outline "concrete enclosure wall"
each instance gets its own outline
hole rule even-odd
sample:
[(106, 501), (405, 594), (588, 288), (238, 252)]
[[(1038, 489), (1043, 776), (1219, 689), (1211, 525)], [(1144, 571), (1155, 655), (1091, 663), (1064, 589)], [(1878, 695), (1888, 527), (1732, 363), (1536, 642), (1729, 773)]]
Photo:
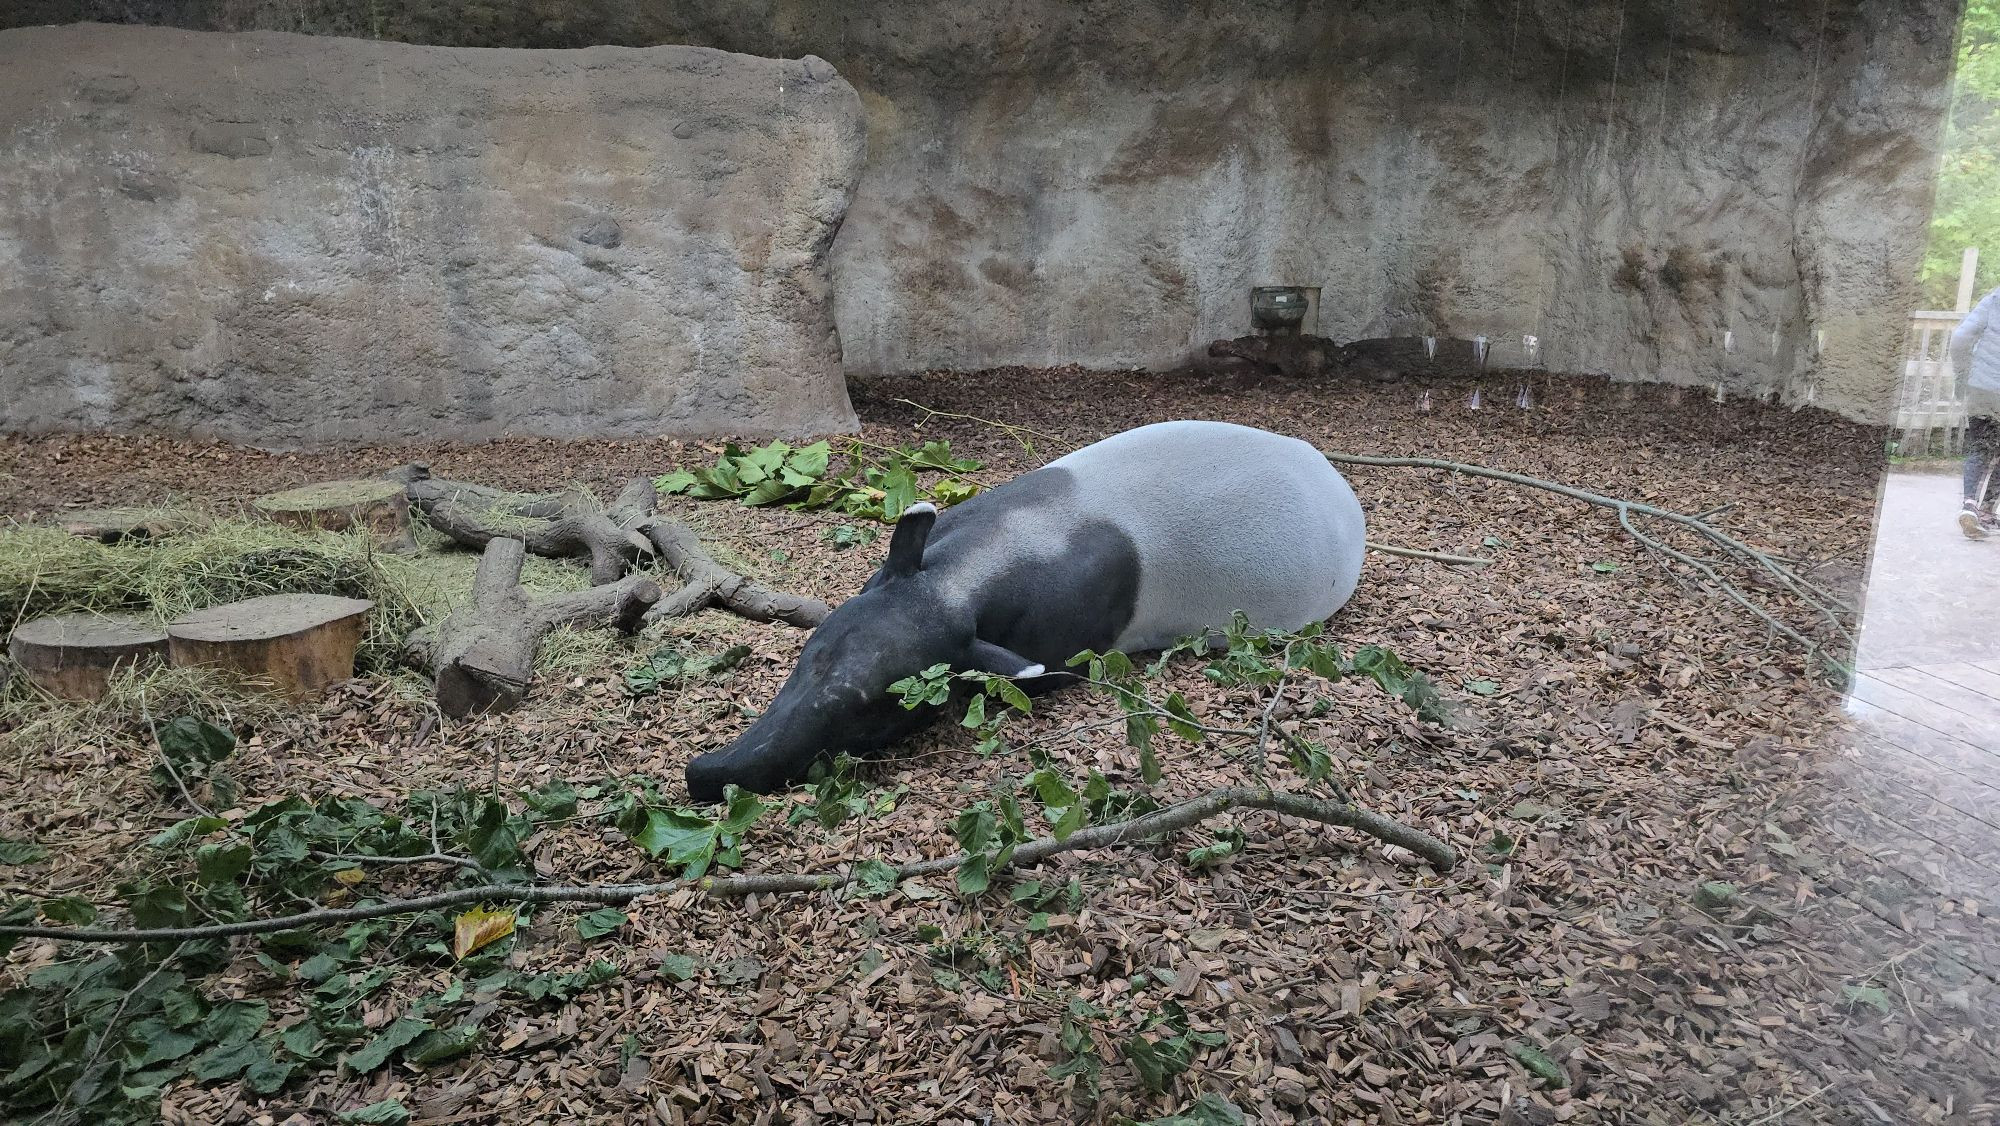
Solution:
[(1190, 4), (1177, 0), (1019, 0), (1006, 4), (895, 0), (418, 0), (398, 5), (328, 0), (25, 0), (17, 20), (103, 17), (217, 28), (265, 27), (473, 45), (687, 42), (775, 56), (822, 55), (859, 89), (869, 122), (868, 157), (854, 208), (834, 248), (835, 304), (851, 372), (1021, 364), (1169, 365), (1247, 327), (1247, 289), (1267, 282), (1322, 286), (1320, 331), (1335, 338), (1484, 334), (1497, 339), (1496, 363), (1519, 362), (1521, 337), (1535, 335), (1548, 368), (1786, 392), (1864, 418), (1882, 418), (1913, 297), (1950, 74), (1958, 0), (1375, 0)]
[(8, 429), (146, 428), (278, 446), (428, 436), (478, 439), (510, 434), (622, 436), (728, 432), (804, 433), (854, 429), (832, 316), (827, 255), (858, 178), (866, 137), (856, 93), (820, 58), (788, 62), (691, 47), (565, 51), (466, 50), (269, 33), (237, 35), (86, 25), (0, 32), (0, 387)]

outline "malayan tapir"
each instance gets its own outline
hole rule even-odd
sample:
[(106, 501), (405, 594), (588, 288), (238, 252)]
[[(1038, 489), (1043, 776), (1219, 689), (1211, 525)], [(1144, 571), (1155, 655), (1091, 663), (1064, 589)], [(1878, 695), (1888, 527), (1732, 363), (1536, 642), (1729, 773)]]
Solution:
[(934, 709), (907, 710), (889, 690), (891, 683), (937, 664), (1033, 680), (1085, 649), (1139, 652), (1225, 627), (1238, 609), (1259, 629), (1293, 630), (1329, 616), (1349, 599), (1357, 584), (1364, 551), (1364, 513), (1349, 484), (1318, 451), (1304, 441), (1248, 427), (1212, 421), (1176, 421), (1138, 427), (1078, 450), (940, 513), (927, 503), (909, 507), (894, 528), (886, 560), (858, 594), (840, 605), (812, 634), (793, 673), (767, 709), (733, 743), (691, 761), (685, 778), (696, 801), (718, 801), (727, 783), (766, 793), (796, 782), (822, 756), (876, 752), (936, 718)]

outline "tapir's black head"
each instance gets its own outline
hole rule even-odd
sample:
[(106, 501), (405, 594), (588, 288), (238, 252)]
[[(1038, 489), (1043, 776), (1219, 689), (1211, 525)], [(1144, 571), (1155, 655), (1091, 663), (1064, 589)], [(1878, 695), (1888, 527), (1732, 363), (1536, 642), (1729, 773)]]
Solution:
[(693, 759), (685, 773), (690, 794), (698, 803), (719, 800), (728, 783), (766, 794), (801, 779), (817, 759), (843, 752), (861, 755), (885, 747), (929, 722), (933, 715), (904, 708), (888, 689), (891, 683), (939, 663), (1012, 675), (1039, 673), (1026, 659), (976, 639), (972, 613), (963, 600), (946, 594), (923, 571), (923, 551), (937, 511), (922, 503), (906, 511), (896, 526), (885, 565), (861, 593), (842, 604), (813, 632), (794, 671), (771, 704), (748, 730), (726, 747)]

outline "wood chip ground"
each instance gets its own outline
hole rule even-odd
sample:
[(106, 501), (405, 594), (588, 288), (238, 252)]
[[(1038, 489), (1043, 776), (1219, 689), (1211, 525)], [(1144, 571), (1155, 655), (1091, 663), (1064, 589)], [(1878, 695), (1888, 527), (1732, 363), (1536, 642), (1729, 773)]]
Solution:
[[(613, 957), (624, 975), (568, 1007), (506, 1014), (488, 1048), (430, 1072), (394, 1067), (362, 1080), (327, 1074), (260, 1101), (233, 1087), (170, 1090), (167, 1122), (320, 1123), (379, 1098), (400, 1097), (424, 1123), (1104, 1122), (1152, 1116), (1216, 1090), (1263, 1123), (1945, 1123), (1994, 1121), (1999, 1083), (1994, 905), (1881, 855), (1839, 767), (1840, 696), (1730, 605), (1690, 593), (1643, 556), (1606, 513), (1493, 482), (1384, 468), (1350, 473), (1380, 541), (1498, 559), (1483, 571), (1371, 554), (1357, 598), (1333, 623), (1346, 643), (1383, 642), (1443, 683), (1464, 719), (1453, 731), (1423, 729), (1370, 689), (1341, 685), (1330, 714), (1300, 721), (1340, 750), (1356, 799), (1447, 837), (1473, 860), (1441, 879), (1355, 838), (1243, 813), (1249, 851), (1210, 871), (1190, 871), (1175, 849), (1064, 857), (1040, 878), (1081, 880), (1085, 904), (1038, 931), (1004, 898), (902, 893), (883, 902), (807, 896), (718, 903), (685, 893), (637, 905), (627, 929), (586, 945), (566, 909), (540, 912), (516, 956), (542, 969)], [(869, 440), (949, 438), (996, 482), (1093, 439), (1147, 421), (1189, 416), (1262, 424), (1339, 450), (1473, 460), (1694, 513), (1730, 503), (1719, 524), (1780, 554), (1858, 576), (1865, 565), (1882, 436), (1824, 415), (1645, 390), (1631, 402), (1603, 382), (1539, 379), (1533, 411), (1518, 411), (1507, 379), (1488, 380), (1482, 412), (1463, 409), (1471, 384), (1430, 383), (1435, 410), (1418, 411), (1419, 384), (1015, 370), (873, 381), (856, 387)], [(238, 751), (246, 806), (293, 791), (390, 800), (423, 785), (505, 785), (638, 772), (675, 781), (688, 758), (733, 736), (788, 672), (805, 635), (710, 611), (669, 628), (706, 646), (750, 644), (754, 655), (727, 681), (631, 700), (620, 673), (659, 640), (646, 637), (600, 672), (541, 686), (518, 713), (443, 725), (406, 681), (358, 680)], [(420, 459), (452, 477), (536, 490), (585, 483), (607, 497), (632, 474), (712, 460), (715, 443), (521, 441), (286, 454), (145, 437), (0, 438), (0, 506), (18, 516), (183, 499), (217, 504)], [(0, 871), (7, 891), (100, 895), (141, 841), (176, 816), (147, 785), (144, 757), (104, 746), (58, 744), (0, 763), (0, 836), (47, 843), (47, 864)], [(825, 870), (852, 856), (916, 859), (952, 850), (949, 816), (1021, 763), (977, 758), (960, 730), (923, 735), (874, 777), (904, 791), (893, 812), (840, 827), (759, 828), (747, 870)], [(821, 538), (840, 517), (669, 499), (666, 506), (771, 584), (836, 601), (858, 588), (883, 546), (836, 551)], [(1049, 1077), (1070, 999), (1127, 1009), (1140, 973), (1145, 1011), (1169, 996), (1227, 1044), (1203, 1050), (1167, 1099), (1146, 1094), (1116, 1050), (1132, 1018), (1104, 1021), (1102, 1097)], [(635, 847), (600, 828), (559, 827), (533, 843), (541, 873), (565, 882), (656, 877)], [(1162, 790), (1176, 796), (1246, 777), (1244, 764), (1169, 743)], [(1004, 989), (936, 972), (924, 927), (1003, 957)], [(1120, 743), (1095, 734), (1058, 745), (1058, 760), (1132, 781), (1136, 765)], [(1107, 706), (1075, 692), (1040, 704), (1034, 728), (1079, 723)], [(926, 414), (901, 400), (1045, 432), (1034, 456), (979, 422)], [(218, 980), (286, 1007), (286, 995), (246, 958)], [(1551, 1090), (1510, 1049), (1539, 1048), (1573, 1079)], [(1188, 666), (1170, 674), (1201, 708), (1235, 709)], [(1708, 880), (1740, 889), (1727, 909), (1702, 911), (1694, 894)], [(697, 959), (692, 981), (659, 972), (668, 954)], [(48, 960), (48, 944), (24, 943), (9, 972)]]

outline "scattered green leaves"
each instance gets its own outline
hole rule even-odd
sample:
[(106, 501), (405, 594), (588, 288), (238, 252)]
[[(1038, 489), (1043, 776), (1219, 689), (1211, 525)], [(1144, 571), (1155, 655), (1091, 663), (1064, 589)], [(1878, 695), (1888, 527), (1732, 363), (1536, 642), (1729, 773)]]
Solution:
[(1548, 1082), (1552, 1087), (1567, 1087), (1570, 1081), (1567, 1071), (1555, 1060), (1539, 1048), (1521, 1041), (1511, 1041), (1506, 1044), (1506, 1051), (1533, 1075)]
[(1222, 1096), (1213, 1093), (1204, 1095), (1181, 1111), (1141, 1122), (1135, 1126), (1244, 1126), (1246, 1119), (1243, 1111)]
[(32, 842), (0, 840), (0, 864), (15, 865), (26, 865), (40, 862), (49, 856), (48, 850), (43, 846)]
[(356, 1109), (336, 1114), (336, 1121), (347, 1126), (405, 1126), (411, 1119), (413, 1113), (399, 1101), (391, 1099), (378, 1102)]
[(871, 526), (847, 524), (844, 523), (822, 531), (821, 540), (836, 550), (841, 550), (871, 544), (880, 536), (879, 530)]
[(1172, 1078), (1188, 1071), (1200, 1048), (1220, 1046), (1228, 1042), (1227, 1034), (1217, 1032), (1198, 1032), (1191, 1029), (1184, 1009), (1176, 1001), (1166, 1001), (1161, 1011), (1146, 1022), (1147, 1026), (1164, 1029), (1167, 1035), (1150, 1039), (1143, 1029), (1124, 1041), (1123, 1050), (1145, 1088), (1156, 1094), (1165, 1093)]
[(1892, 1012), (1889, 996), (1882, 988), (1871, 986), (1845, 985), (1843, 989), (1844, 1002), (1850, 1006), (1866, 1005), (1877, 1010), (1883, 1016), (1888, 1016)]
[(615, 932), (629, 921), (627, 914), (621, 910), (607, 907), (587, 913), (578, 919), (576, 925), (579, 936), (585, 940), (593, 940)]
[(751, 646), (738, 644), (714, 654), (696, 655), (670, 645), (656, 650), (637, 665), (625, 672), (624, 677), (627, 694), (636, 697), (651, 695), (665, 686), (682, 681), (721, 680), (753, 652)]

